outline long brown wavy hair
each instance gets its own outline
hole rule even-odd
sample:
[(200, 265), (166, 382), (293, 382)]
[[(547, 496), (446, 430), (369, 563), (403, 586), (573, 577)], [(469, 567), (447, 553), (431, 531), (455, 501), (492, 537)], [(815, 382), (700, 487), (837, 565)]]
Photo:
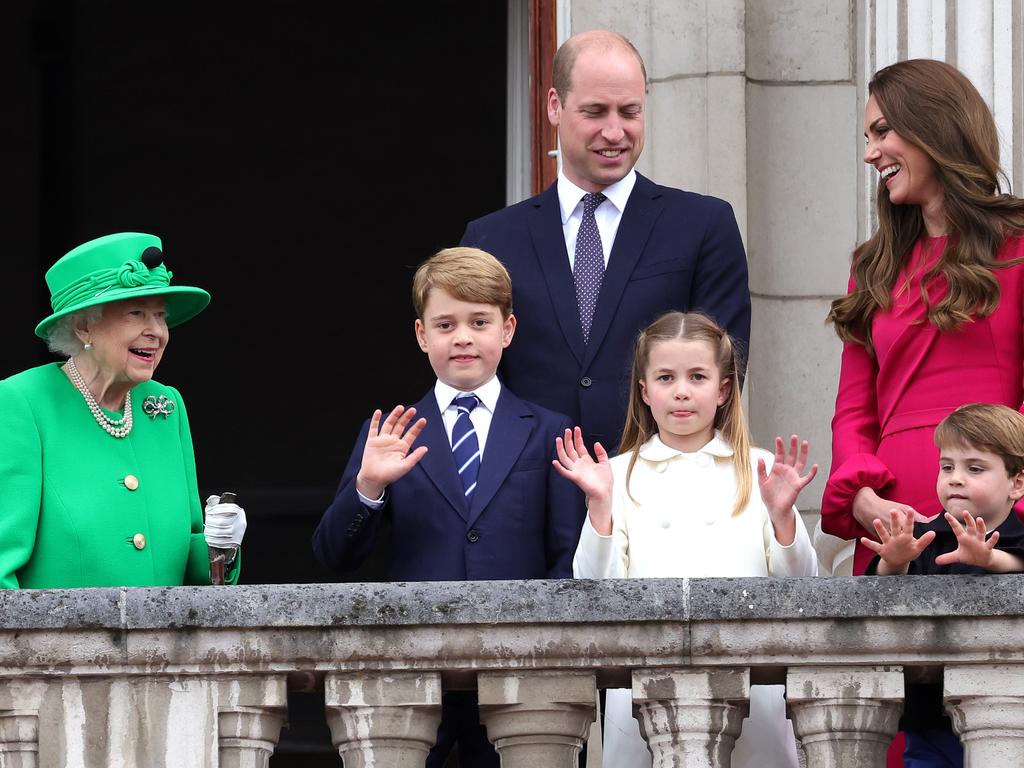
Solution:
[(737, 494), (733, 511), (733, 516), (743, 511), (750, 499), (753, 476), (750, 461), (751, 440), (740, 397), (739, 368), (738, 353), (729, 334), (707, 316), (700, 313), (669, 312), (660, 316), (639, 334), (636, 341), (626, 419), (620, 446), (620, 453), (631, 452), (626, 481), (627, 493), (633, 502), (638, 503), (629, 490), (630, 478), (641, 448), (652, 436), (658, 433), (658, 427), (649, 407), (644, 401), (640, 383), (646, 376), (652, 347), (658, 343), (671, 340), (700, 341), (708, 342), (713, 351), (721, 380), (730, 382), (728, 398), (717, 409), (714, 421), (714, 428), (721, 431), (733, 450), (737, 485)]
[[(929, 322), (944, 331), (957, 330), (976, 316), (985, 317), (997, 309), (1001, 290), (992, 270), (1021, 263), (1022, 259), (997, 261), (997, 251), (1007, 237), (1024, 229), (1024, 200), (1000, 192), (999, 139), (991, 112), (971, 82), (954, 67), (938, 60), (916, 59), (895, 63), (876, 72), (868, 87), (891, 130), (929, 156), (944, 194), (943, 204), (950, 234), (942, 257), (922, 276), (922, 294)], [(880, 179), (877, 194), (878, 230), (852, 253), (854, 288), (851, 293), (833, 302), (828, 317), (842, 341), (862, 343), (874, 355), (870, 328), (875, 311), (888, 309), (896, 279), (925, 228), (922, 212), (918, 205), (895, 205), (890, 202), (884, 179)], [(931, 306), (925, 287), (938, 275), (944, 276), (949, 291)]]

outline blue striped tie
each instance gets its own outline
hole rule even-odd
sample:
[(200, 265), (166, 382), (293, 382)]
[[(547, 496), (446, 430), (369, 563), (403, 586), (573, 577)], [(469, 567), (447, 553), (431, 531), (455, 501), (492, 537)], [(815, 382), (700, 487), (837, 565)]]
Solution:
[(465, 490), (465, 495), (468, 499), (476, 487), (481, 458), (478, 439), (474, 426), (470, 417), (470, 413), (478, 404), (480, 400), (474, 395), (456, 397), (452, 402), (459, 412), (452, 431), (452, 448), (457, 468)]

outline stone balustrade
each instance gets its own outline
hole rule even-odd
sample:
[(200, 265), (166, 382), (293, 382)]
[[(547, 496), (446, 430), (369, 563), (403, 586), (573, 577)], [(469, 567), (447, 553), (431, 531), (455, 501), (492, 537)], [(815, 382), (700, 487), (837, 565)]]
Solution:
[(483, 720), (506, 768), (569, 768), (594, 718), (597, 687), (629, 687), (656, 766), (726, 766), (744, 714), (751, 683), (785, 683), (790, 714), (810, 768), (879, 766), (901, 711), (905, 678), (943, 680), (946, 705), (965, 746), (968, 765), (1024, 766), (1024, 577), (985, 577), (645, 580), (296, 585), (150, 589), (101, 589), (0, 592), (0, 767), (91, 766), (196, 768), (266, 766), (287, 717), (287, 686), (301, 680), (322, 690), (333, 741), (348, 768), (421, 766), (436, 733), (443, 690), (478, 689)]

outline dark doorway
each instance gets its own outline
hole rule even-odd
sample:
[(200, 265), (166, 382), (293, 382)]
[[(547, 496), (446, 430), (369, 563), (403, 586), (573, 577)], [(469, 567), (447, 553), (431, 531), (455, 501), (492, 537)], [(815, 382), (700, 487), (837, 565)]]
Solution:
[[(202, 492), (236, 489), (249, 515), (244, 578), (247, 583), (337, 580), (313, 563), (308, 538), (333, 492), (362, 420), (374, 409), (418, 399), (433, 382), (429, 367), (413, 338), (409, 290), (413, 267), (437, 249), (457, 243), (467, 221), (505, 203), (506, 4), (473, 0), (383, 3), (294, 2), (138, 3), (125, 0), (39, 0), (4, 4), (0, 26), (8, 94), (3, 143), (11, 220), (8, 285), (0, 316), (7, 342), (0, 354), (0, 378), (52, 358), (31, 331), (48, 308), (42, 273), (61, 254), (91, 237), (125, 230), (158, 233), (176, 281), (206, 287), (215, 298), (203, 316), (176, 330), (157, 378), (178, 387), (188, 403)], [(383, 578), (378, 557), (351, 579)]]
[[(6, 296), (0, 304), (0, 378), (53, 359), (31, 331), (49, 309), (42, 274), (62, 253), (90, 238), (122, 230), (159, 234), (176, 282), (207, 287), (214, 299), (206, 313), (177, 330), (156, 378), (180, 388), (187, 402), (196, 450), (201, 494), (235, 489), (248, 513), (243, 579), (246, 583), (383, 580), (384, 547), (359, 571), (344, 577), (326, 572), (311, 558), (310, 535), (331, 498), (360, 425), (373, 409), (418, 399), (434, 380), (413, 336), (409, 290), (414, 266), (438, 249), (457, 243), (468, 220), (505, 204), (506, 3), (469, 0), (380, 3), (298, 2), (130, 2), (126, 0), (17, 0), (0, 8), (0, 91), (6, 95), (0, 138), (5, 164)], [(276, 767), (341, 764), (327, 733), (320, 691), (290, 695), (291, 720), (271, 764)]]

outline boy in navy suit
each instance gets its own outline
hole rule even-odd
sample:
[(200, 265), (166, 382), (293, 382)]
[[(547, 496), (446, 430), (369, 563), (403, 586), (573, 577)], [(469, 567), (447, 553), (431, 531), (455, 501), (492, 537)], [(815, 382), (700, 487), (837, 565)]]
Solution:
[[(434, 388), (413, 407), (396, 406), (385, 418), (379, 409), (364, 426), (343, 475), (334, 501), (325, 512), (313, 537), (314, 552), (324, 565), (343, 572), (357, 568), (372, 549), (384, 514), (393, 522), (388, 577), (400, 581), (572, 578), (572, 560), (585, 514), (582, 494), (553, 469), (555, 438), (573, 425), (565, 416), (517, 398), (495, 375), (504, 349), (511, 343), (516, 327), (509, 274), (496, 258), (480, 249), (460, 247), (440, 251), (418, 267), (413, 283), (416, 337), (438, 378)], [(500, 765), (480, 723), (475, 693), (445, 693), (439, 738), (427, 761), (428, 768), (441, 765), (457, 740), (462, 768)]]

